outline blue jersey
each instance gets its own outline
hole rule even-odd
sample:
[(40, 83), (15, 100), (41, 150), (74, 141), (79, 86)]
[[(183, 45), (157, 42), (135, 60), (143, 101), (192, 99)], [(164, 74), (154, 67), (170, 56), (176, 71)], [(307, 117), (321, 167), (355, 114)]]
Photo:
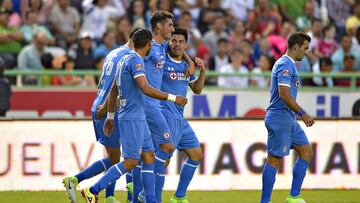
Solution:
[(145, 119), (144, 103), (143, 98), (143, 94), (136, 82), (134, 78), (141, 76), (145, 76), (144, 67), (144, 62), (141, 56), (137, 52), (132, 51), (127, 55), (124, 56), (117, 65), (116, 84), (118, 88), (120, 99), (120, 104), (119, 119)]
[[(144, 58), (146, 76), (148, 81), (149, 85), (157, 89), (161, 88), (162, 79), (163, 75), (163, 68), (165, 61), (165, 52), (168, 46), (166, 42), (164, 42), (160, 44), (153, 40), (152, 43), (151, 51), (150, 51), (149, 55)], [(156, 105), (156, 107), (159, 103), (159, 100), (145, 96), (145, 104), (148, 105)]]
[(270, 103), (266, 117), (266, 119), (272, 120), (273, 122), (288, 123), (296, 122), (293, 112), (281, 99), (279, 95), (278, 86), (281, 85), (288, 86), (290, 89), (290, 94), (293, 99), (296, 100), (298, 89), (300, 85), (300, 79), (295, 65), (295, 61), (288, 56), (284, 55), (276, 61), (272, 70), (271, 86), (270, 93)]
[(109, 92), (110, 92), (113, 83), (113, 79), (115, 78), (116, 69), (116, 65), (124, 55), (128, 54), (131, 50), (128, 46), (122, 46), (112, 51), (106, 56), (102, 71), (102, 74), (99, 82), (97, 95), (93, 103), (92, 108), (91, 107), (92, 112), (96, 112), (96, 109), (98, 105), (102, 105), (105, 101)]
[[(188, 63), (184, 61), (177, 61), (173, 59), (168, 55), (166, 55), (165, 63), (164, 67), (163, 80), (161, 88), (162, 91), (181, 96), (186, 97), (187, 92), (188, 88), (188, 84), (195, 81), (195, 76), (190, 76), (186, 77), (184, 74), (188, 67)], [(170, 101), (161, 101), (161, 104), (163, 111), (164, 116), (175, 118), (183, 118), (184, 106), (176, 104)]]

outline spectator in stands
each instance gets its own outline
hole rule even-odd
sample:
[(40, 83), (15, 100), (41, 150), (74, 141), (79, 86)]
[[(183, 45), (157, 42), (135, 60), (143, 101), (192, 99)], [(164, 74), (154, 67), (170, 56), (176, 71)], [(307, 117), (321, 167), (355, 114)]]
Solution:
[(242, 64), (246, 66), (248, 70), (252, 70), (253, 69), (255, 65), (255, 61), (253, 57), (253, 54), (252, 45), (251, 41), (247, 40), (243, 40), (240, 44), (240, 50), (242, 51), (243, 55), (243, 60)]
[(311, 41), (309, 45), (309, 50), (307, 55), (312, 63), (316, 62), (318, 60), (319, 56), (316, 55), (315, 51), (319, 41), (322, 37), (323, 28), (322, 21), (319, 19), (315, 18), (312, 20), (312, 24), (311, 29), (307, 34), (311, 37)]
[(295, 0), (297, 1), (289, 0), (281, 0), (277, 1), (278, 6), (277, 7), (282, 17), (283, 21), (286, 21), (291, 23), (294, 24), (296, 23), (296, 19), (300, 16), (304, 15), (304, 8), (307, 2), (309, 2), (309, 0)]
[(360, 54), (356, 49), (352, 48), (352, 40), (350, 36), (348, 35), (344, 35), (342, 38), (341, 43), (341, 47), (337, 49), (337, 50), (331, 57), (333, 64), (333, 68), (335, 72), (344, 70), (344, 57), (347, 55), (352, 55), (355, 59), (355, 64), (356, 70), (360, 70)]
[(78, 11), (74, 8), (69, 5), (69, 0), (58, 0), (58, 2), (52, 9), (50, 13), (49, 19), (49, 23), (50, 23), (53, 29), (57, 43), (60, 47), (66, 48), (70, 45), (76, 42), (79, 34), (80, 26), (80, 17)]
[[(227, 39), (225, 38), (220, 38), (217, 42), (217, 53), (209, 58), (208, 69), (212, 71), (215, 71), (220, 72), (221, 68), (225, 65), (229, 64), (230, 60), (229, 59), (229, 49), (230, 45)], [(217, 77), (206, 78), (206, 84), (209, 85), (217, 85)]]
[(258, 62), (261, 56), (264, 55), (271, 58), (271, 57), (275, 57), (273, 56), (273, 52), (269, 44), (267, 37), (264, 37), (259, 39), (253, 43), (253, 52), (252, 57), (254, 60), (256, 65), (258, 65)]
[(315, 51), (316, 55), (320, 57), (331, 57), (332, 54), (336, 51), (337, 47), (338, 46), (336, 41), (335, 40), (335, 35), (336, 29), (334, 25), (333, 24), (329, 24), (323, 28), (323, 34), (324, 38), (321, 38), (318, 43)]
[(226, 0), (228, 1), (223, 1), (223, 5), (222, 7), (227, 10), (234, 19), (243, 21), (243, 22), (247, 21), (249, 11), (251, 11), (254, 9), (255, 5), (255, 1), (253, 0), (239, 0), (235, 1), (231, 0)]
[(272, 10), (269, 5), (267, 0), (258, 0), (258, 4), (253, 12), (249, 13), (248, 22), (249, 27), (251, 32), (251, 39), (253, 40), (258, 39), (261, 37), (266, 37), (271, 34), (278, 34), (280, 30), (281, 24), (279, 14)]
[(342, 1), (336, 0), (327, 0), (326, 2), (327, 12), (331, 21), (335, 24), (337, 32), (336, 33), (336, 41), (339, 42), (341, 41), (341, 37), (346, 33), (345, 25), (346, 19), (350, 16), (351, 10), (355, 2), (354, 0), (346, 0)]
[[(207, 7), (202, 7), (200, 11), (199, 17), (197, 22), (197, 26), (201, 33), (203, 34), (209, 30), (210, 29), (210, 25), (212, 25), (216, 18), (225, 17), (227, 16), (227, 14), (225, 10), (221, 8), (221, 1), (219, 0), (208, 0), (209, 3)], [(224, 25), (226, 25), (225, 22), (225, 18), (224, 21)]]
[[(47, 43), (47, 38), (45, 33), (43, 32), (39, 32), (34, 36), (34, 40), (33, 43), (28, 45), (22, 49), (18, 57), (18, 65), (19, 69), (24, 70), (41, 70), (44, 68), (42, 64), (40, 59), (43, 54), (48, 52)], [(32, 75), (28, 75), (28, 76), (23, 77), (22, 82), (24, 84), (35, 84), (37, 83), (37, 79), (36, 77)]]
[[(95, 70), (96, 68), (95, 63), (95, 59), (93, 55), (93, 51), (92, 47), (93, 43), (93, 38), (92, 33), (87, 32), (83, 32), (82, 34), (81, 32), (79, 39), (79, 43), (72, 46), (69, 50), (68, 55), (75, 60), (75, 70)], [(92, 86), (96, 85), (95, 82), (95, 78), (92, 76), (85, 76), (84, 79), (85, 79), (87, 84)]]
[(232, 44), (234, 48), (240, 48), (240, 45), (243, 40), (245, 40), (245, 35), (246, 29), (245, 25), (243, 21), (237, 20), (234, 24), (229, 37), (228, 39), (230, 43), (231, 44)]
[(84, 10), (83, 23), (81, 27), (81, 32), (89, 32), (93, 34), (94, 39), (97, 44), (100, 44), (103, 36), (107, 29), (107, 25), (110, 19), (112, 18), (119, 17), (125, 14), (125, 10), (118, 10), (115, 8), (107, 5), (107, 0), (85, 0), (82, 2), (83, 10)]
[(21, 42), (23, 38), (22, 34), (18, 28), (13, 28), (8, 26), (9, 18), (12, 12), (4, 9), (0, 9), (0, 57), (2, 57), (5, 62), (5, 67), (8, 68), (12, 68), (16, 66), (16, 58), (17, 54), (21, 51)]
[(352, 41), (353, 41), (353, 48), (357, 50), (359, 53), (360, 51), (360, 25), (357, 29), (356, 34)]
[(294, 25), (288, 22), (284, 22), (281, 28), (280, 33), (279, 35), (272, 34), (268, 36), (268, 40), (270, 47), (272, 50), (272, 54), (275, 58), (276, 60), (282, 56), (286, 51), (287, 43), (288, 36), (296, 31), (296, 29)]
[[(54, 76), (52, 79), (52, 84), (55, 85), (73, 86), (78, 85), (82, 85), (85, 81), (79, 76), (73, 75), (69, 74), (71, 75), (58, 76)], [(67, 56), (63, 56), (63, 58), (60, 62), (60, 69), (63, 70), (70, 72), (74, 70), (75, 64), (74, 60), (71, 57)]]
[(360, 2), (359, 2), (355, 4), (353, 8), (354, 14), (351, 16), (347, 18), (345, 26), (346, 28), (347, 33), (351, 36), (355, 36), (356, 35), (356, 31), (357, 29), (360, 25)]
[[(259, 66), (254, 68), (251, 72), (254, 73), (263, 73), (270, 72), (273, 65), (275, 61), (274, 58), (263, 55), (260, 58), (259, 62)], [(255, 86), (260, 88), (264, 88), (269, 87), (270, 83), (270, 79), (269, 77), (259, 76), (254, 76), (256, 77), (252, 77), (250, 83), (251, 81), (251, 86)]]
[[(346, 55), (343, 62), (344, 64), (344, 68), (341, 72), (347, 73), (351, 73), (356, 71), (355, 66), (355, 57), (352, 55)], [(341, 79), (336, 79), (336, 84), (337, 86), (348, 87), (351, 85), (351, 80), (347, 78), (339, 78)], [(356, 86), (360, 86), (360, 80), (356, 80)]]
[(45, 0), (47, 1), (39, 0), (22, 0), (21, 3), (21, 14), (23, 21), (25, 21), (26, 15), (27, 12), (32, 11), (38, 13), (37, 20), (38, 23), (41, 24), (47, 24), (49, 15), (51, 11), (57, 0)]
[[(231, 63), (222, 66), (220, 72), (223, 73), (249, 73), (249, 71), (243, 64), (242, 66), (243, 58), (243, 54), (241, 50), (239, 49), (234, 49), (231, 54)], [(247, 88), (249, 85), (249, 79), (248, 77), (230, 76), (222, 76), (218, 78), (218, 87), (237, 88)]]
[[(175, 18), (179, 17), (173, 12), (175, 6), (175, 2), (172, 0), (157, 0), (157, 6), (158, 10), (169, 11), (167, 12), (174, 13)], [(179, 0), (177, 1), (181, 1), (183, 0)]]
[(203, 36), (204, 42), (209, 49), (212, 56), (213, 55), (217, 53), (216, 47), (217, 41), (221, 38), (227, 38), (228, 36), (228, 35), (225, 31), (225, 21), (223, 17), (219, 17), (215, 19), (212, 25), (211, 30), (207, 31)]
[(314, 14), (313, 2), (311, 1), (309, 1), (305, 3), (304, 8), (304, 14), (297, 17), (296, 21), (296, 25), (299, 30), (305, 32), (306, 32), (310, 31), (311, 27), (311, 20), (315, 18), (313, 12)]
[(106, 58), (105, 57), (109, 52), (117, 47), (116, 43), (115, 36), (114, 32), (110, 31), (105, 32), (102, 39), (102, 43), (94, 50), (94, 59), (102, 58)]
[(127, 14), (133, 29), (137, 27), (144, 28), (149, 27), (146, 25), (150, 24), (148, 22), (149, 20), (146, 14), (146, 12), (145, 5), (143, 0), (133, 0), (131, 3), (129, 8)]
[(186, 51), (189, 56), (193, 58), (194, 57), (197, 55), (197, 49), (200, 45), (204, 43), (202, 39), (201, 38), (201, 33), (197, 28), (192, 26), (192, 18), (191, 13), (190, 13), (187, 11), (183, 11), (180, 16), (179, 20), (177, 22), (177, 27), (185, 29), (188, 31), (188, 39), (187, 44)]
[(129, 35), (131, 31), (131, 25), (129, 19), (125, 16), (120, 18), (119, 18), (116, 24), (116, 31), (115, 29), (116, 35), (116, 43), (119, 45), (124, 45), (129, 39)]
[(12, 0), (3, 0), (1, 4), (1, 8), (12, 12), (9, 18), (8, 26), (11, 27), (17, 28), (21, 26), (21, 19), (20, 15), (16, 12), (13, 11), (13, 5)]
[[(329, 73), (333, 71), (331, 58), (327, 57), (324, 57), (319, 59), (319, 63), (318, 61), (313, 67), (313, 72), (314, 74), (325, 73)], [(313, 83), (317, 86), (325, 86), (331, 88), (334, 86), (334, 82), (332, 78), (333, 77), (313, 77)]]
[(11, 87), (10, 83), (6, 77), (4, 77), (3, 73), (5, 69), (5, 62), (1, 57), (0, 60), (0, 117), (4, 117), (6, 114), (6, 113), (10, 108), (10, 98), (12, 93), (11, 91)]
[(37, 23), (37, 13), (33, 11), (28, 11), (26, 14), (25, 24), (21, 26), (21, 32), (22, 32), (24, 37), (24, 41), (27, 43), (31, 43), (32, 40), (34, 35), (39, 32), (42, 32), (46, 34), (48, 40), (48, 44), (51, 45), (55, 45), (55, 39), (48, 29), (44, 26)]

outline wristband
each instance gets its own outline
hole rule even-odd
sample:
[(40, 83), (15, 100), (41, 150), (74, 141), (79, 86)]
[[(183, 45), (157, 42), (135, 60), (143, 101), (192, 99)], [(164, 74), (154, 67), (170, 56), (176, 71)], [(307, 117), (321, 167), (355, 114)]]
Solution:
[(170, 101), (175, 102), (176, 100), (176, 96), (172, 94), (169, 93), (168, 96), (167, 100)]
[(298, 113), (297, 113), (301, 118), (305, 113), (305, 112), (302, 108), (301, 111)]
[(107, 115), (107, 119), (115, 120), (114, 119), (115, 113), (113, 112), (108, 112)]

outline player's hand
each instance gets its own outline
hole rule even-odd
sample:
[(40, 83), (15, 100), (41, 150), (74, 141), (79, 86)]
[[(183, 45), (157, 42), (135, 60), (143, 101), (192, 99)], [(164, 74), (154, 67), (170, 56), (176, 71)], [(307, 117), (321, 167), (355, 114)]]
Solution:
[(195, 60), (196, 65), (200, 68), (201, 71), (205, 71), (205, 64), (204, 60), (203, 60), (200, 58), (196, 57)]
[(106, 106), (102, 105), (98, 105), (100, 106), (97, 106), (96, 118), (97, 120), (101, 120), (105, 115), (107, 111)]
[(313, 118), (309, 115), (306, 113), (301, 117), (301, 118), (306, 125), (307, 127), (311, 127), (315, 122)]
[(106, 136), (109, 137), (110, 137), (111, 134), (113, 130), (114, 126), (114, 120), (112, 119), (106, 119), (104, 126), (104, 129), (103, 129)]
[(187, 104), (187, 98), (186, 98), (182, 96), (176, 96), (176, 98), (175, 103), (179, 105), (183, 105), (183, 106)]

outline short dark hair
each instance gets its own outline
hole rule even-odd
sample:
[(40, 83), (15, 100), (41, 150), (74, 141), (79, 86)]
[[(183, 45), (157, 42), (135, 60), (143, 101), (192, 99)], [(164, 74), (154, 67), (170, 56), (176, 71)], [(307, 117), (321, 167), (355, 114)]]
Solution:
[(134, 47), (135, 49), (139, 49), (144, 48), (147, 44), (148, 43), (152, 40), (152, 35), (150, 31), (146, 29), (140, 29), (134, 33), (133, 39)]
[(174, 35), (183, 35), (185, 39), (186, 43), (188, 39), (188, 33), (186, 29), (180, 28), (175, 28), (175, 29), (174, 33), (173, 31), (171, 35), (173, 36)]
[(229, 42), (228, 39), (224, 38), (221, 38), (217, 40), (217, 44), (224, 43), (228, 43)]
[(129, 37), (131, 40), (133, 37), (135, 32), (136, 32), (142, 29), (143, 28), (137, 27), (135, 28), (130, 32)]
[(319, 65), (322, 66), (332, 65), (332, 61), (330, 57), (323, 57), (319, 59)]
[(325, 35), (325, 33), (333, 27), (334, 27), (336, 31), (336, 26), (335, 28), (334, 24), (330, 23), (326, 25), (323, 29), (323, 35)]
[(287, 44), (287, 48), (290, 49), (294, 47), (296, 45), (301, 45), (299, 46), (303, 45), (304, 41), (308, 41), (309, 42), (311, 41), (311, 37), (305, 33), (301, 32), (297, 32), (292, 34), (291, 34), (289, 38), (288, 39)]
[(161, 22), (159, 23), (163, 23), (168, 19), (173, 19), (173, 14), (169, 13), (171, 12), (163, 11), (155, 11), (152, 15), (150, 20), (151, 28), (154, 29), (156, 28), (157, 24), (157, 23)]

